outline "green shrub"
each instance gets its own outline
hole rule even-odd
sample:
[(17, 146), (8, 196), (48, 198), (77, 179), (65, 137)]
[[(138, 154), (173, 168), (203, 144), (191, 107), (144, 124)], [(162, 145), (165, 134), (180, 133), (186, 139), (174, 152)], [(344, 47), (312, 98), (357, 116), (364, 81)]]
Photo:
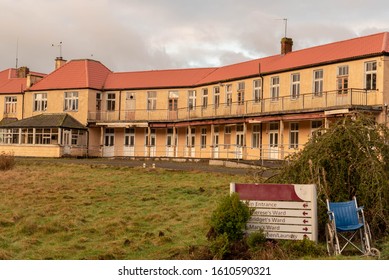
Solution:
[(7, 171), (5, 170), (10, 170), (14, 167), (15, 163), (15, 159), (13, 154), (9, 153), (4, 153), (3, 151), (0, 155), (0, 170)]
[(263, 231), (264, 230), (258, 230), (260, 231), (256, 231), (249, 234), (246, 240), (247, 245), (248, 245), (251, 250), (255, 250), (259, 249), (263, 247), (267, 241), (266, 236)]
[(211, 242), (210, 246), (210, 250), (212, 254), (214, 259), (224, 259), (226, 255), (230, 253), (230, 249), (231, 245), (230, 241), (228, 240), (228, 236), (225, 232), (224, 234), (219, 235)]
[(215, 232), (216, 236), (222, 235), (226, 235), (229, 241), (234, 241), (241, 240), (243, 237), (245, 227), (247, 222), (250, 217), (250, 210), (248, 206), (241, 201), (240, 201), (238, 193), (233, 193), (233, 194), (223, 197), (219, 204), (217, 208), (212, 214), (211, 221), (211, 225)]

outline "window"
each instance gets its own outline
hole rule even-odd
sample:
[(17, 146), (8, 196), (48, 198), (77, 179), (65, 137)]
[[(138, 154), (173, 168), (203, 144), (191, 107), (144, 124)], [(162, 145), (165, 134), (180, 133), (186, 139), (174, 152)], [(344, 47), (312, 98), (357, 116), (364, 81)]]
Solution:
[(243, 105), (244, 103), (245, 87), (245, 83), (243, 82), (239, 82), (238, 84), (238, 88), (237, 97), (238, 105)]
[(6, 96), (5, 99), (5, 104), (4, 113), (7, 114), (12, 114), (16, 113), (17, 99), (17, 97), (15, 96)]
[(230, 148), (231, 140), (231, 126), (225, 126), (224, 131), (224, 147), (225, 149), (229, 149)]
[(150, 129), (150, 142), (149, 139), (148, 131), (146, 128), (145, 141), (145, 145), (148, 146), (155, 147), (156, 143), (156, 130), (154, 129)]
[(114, 146), (114, 128), (107, 128), (105, 129), (104, 142), (104, 146)]
[(298, 147), (298, 136), (299, 124), (297, 123), (290, 123), (290, 134), (289, 141), (290, 139), (289, 148), (290, 148), (293, 149), (291, 148), (297, 149)]
[(254, 126), (253, 124), (252, 141), (252, 147), (255, 148), (260, 148), (260, 125), (256, 124)]
[(293, 99), (297, 99), (299, 97), (300, 93), (300, 74), (298, 73), (296, 73), (291, 75), (291, 98)]
[(187, 147), (193, 147), (191, 148), (195, 147), (195, 135), (196, 131), (195, 128), (193, 128), (189, 129), (191, 130), (187, 129), (187, 133), (186, 142)]
[(337, 70), (337, 90), (338, 94), (346, 94), (348, 91), (348, 78), (349, 70), (347, 65), (343, 66), (339, 66)]
[(168, 108), (169, 111), (177, 111), (178, 105), (178, 91), (169, 91)]
[(51, 144), (51, 133), (52, 133), (51, 129), (36, 129), (35, 132), (35, 144)]
[(231, 106), (232, 104), (232, 84), (227, 84), (225, 90), (226, 88), (226, 106)]
[(220, 89), (219, 87), (215, 87), (213, 88), (214, 94), (214, 108), (218, 108), (220, 104)]
[(206, 148), (206, 144), (207, 130), (206, 128), (202, 128), (201, 131), (201, 148)]
[(33, 129), (31, 128), (24, 128), (22, 129), (21, 140), (21, 144), (33, 144), (33, 134), (34, 136)]
[(313, 86), (313, 91), (315, 96), (321, 96), (323, 91), (323, 70), (315, 70), (313, 74), (314, 75)]
[(157, 96), (157, 92), (155, 91), (148, 91), (147, 94), (147, 110), (151, 111), (152, 110), (156, 110)]
[(208, 90), (209, 89), (206, 88), (202, 89), (202, 106), (204, 109), (207, 108), (208, 104)]
[(191, 90), (189, 91), (188, 92), (188, 110), (195, 110), (196, 104), (196, 91), (192, 90)]
[(125, 131), (124, 145), (128, 147), (133, 147), (135, 143), (135, 129), (133, 128), (126, 128)]
[(78, 111), (78, 92), (65, 92), (64, 101), (64, 111)]
[(254, 80), (253, 83), (253, 99), (255, 103), (256, 103), (260, 102), (261, 96), (261, 91), (262, 81), (260, 80)]
[(108, 93), (107, 96), (107, 111), (115, 111), (116, 105), (116, 94), (114, 93)]
[(323, 124), (322, 120), (315, 120), (311, 122), (311, 136), (316, 135), (318, 136), (322, 134), (320, 130), (322, 128)]
[(100, 111), (102, 109), (101, 105), (102, 101), (102, 94), (98, 92), (97, 94), (96, 92), (96, 111)]
[(367, 90), (376, 90), (376, 80), (377, 76), (376, 72), (377, 68), (377, 64), (376, 61), (372, 61), (370, 62), (366, 62), (365, 65), (365, 86)]
[(7, 144), (18, 144), (19, 142), (19, 129), (0, 129), (0, 143)]
[(46, 111), (47, 109), (47, 93), (38, 93), (34, 94), (34, 106), (33, 110), (36, 111)]
[(280, 85), (280, 81), (278, 76), (274, 77), (271, 77), (271, 83), (270, 87), (271, 93), (271, 97), (272, 101), (277, 101), (279, 97)]

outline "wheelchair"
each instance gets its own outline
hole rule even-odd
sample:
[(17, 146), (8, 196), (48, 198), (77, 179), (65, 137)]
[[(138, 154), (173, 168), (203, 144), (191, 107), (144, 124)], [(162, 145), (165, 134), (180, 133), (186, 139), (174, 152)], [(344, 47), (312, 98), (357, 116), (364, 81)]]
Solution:
[(369, 226), (365, 219), (363, 211), (363, 206), (358, 208), (356, 197), (353, 197), (352, 201), (340, 202), (330, 202), (327, 198), (327, 207), (328, 209), (329, 221), (326, 225), (325, 232), (327, 249), (329, 256), (340, 255), (347, 247), (351, 246), (364, 255), (379, 257), (380, 253), (376, 248), (372, 248), (372, 238)]

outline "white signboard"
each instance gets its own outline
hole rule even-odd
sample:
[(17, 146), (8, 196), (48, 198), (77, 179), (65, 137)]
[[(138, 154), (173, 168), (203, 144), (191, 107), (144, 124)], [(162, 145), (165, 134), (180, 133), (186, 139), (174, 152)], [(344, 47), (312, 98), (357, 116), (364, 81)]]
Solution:
[(230, 187), (231, 191), (239, 193), (240, 199), (248, 203), (249, 207), (254, 210), (252, 215), (247, 224), (247, 231), (248, 233), (262, 229), (269, 239), (283, 239), (300, 240), (306, 238), (317, 242), (318, 238), (317, 219), (316, 185), (260, 184), (239, 184), (231, 183)]

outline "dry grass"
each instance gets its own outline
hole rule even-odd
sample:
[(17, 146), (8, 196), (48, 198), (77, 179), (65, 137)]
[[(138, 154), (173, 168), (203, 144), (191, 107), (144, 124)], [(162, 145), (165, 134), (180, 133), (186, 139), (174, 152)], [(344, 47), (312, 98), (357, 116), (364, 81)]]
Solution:
[(192, 246), (200, 246), (206, 244), (206, 233), (208, 229), (206, 222), (220, 197), (228, 193), (230, 181), (245, 181), (243, 177), (194, 172), (172, 171), (157, 169), (151, 170), (136, 168), (50, 163), (37, 163), (33, 164), (21, 161), (11, 170), (0, 172), (0, 259), (187, 259), (189, 255), (188, 249)]

